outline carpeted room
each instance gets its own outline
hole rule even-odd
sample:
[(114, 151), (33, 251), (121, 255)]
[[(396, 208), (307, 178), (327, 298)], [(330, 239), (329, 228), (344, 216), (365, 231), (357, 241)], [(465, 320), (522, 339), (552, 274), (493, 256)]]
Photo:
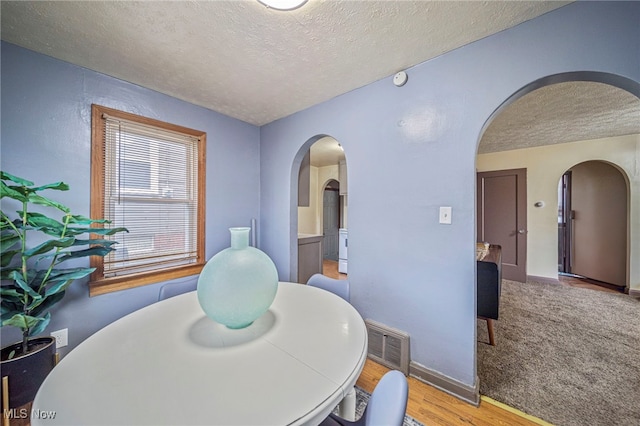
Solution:
[(486, 326), (484, 321), (478, 321), (478, 372), (482, 394), (509, 405), (554, 424), (565, 425), (605, 424), (634, 425), (640, 423), (640, 414), (637, 410), (637, 401), (640, 396), (640, 318), (637, 314), (640, 307), (640, 300), (623, 294), (537, 282), (523, 283), (503, 280), (500, 320), (496, 322), (496, 347), (486, 344)]

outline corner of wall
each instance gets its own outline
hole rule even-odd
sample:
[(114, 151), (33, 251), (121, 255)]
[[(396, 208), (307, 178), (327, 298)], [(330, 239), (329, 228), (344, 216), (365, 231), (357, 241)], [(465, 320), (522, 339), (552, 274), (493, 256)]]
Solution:
[(480, 403), (479, 383), (479, 379), (477, 376), (473, 387), (460, 382), (452, 378), (430, 369), (418, 363), (411, 361), (409, 367), (409, 375), (417, 379), (464, 401), (477, 407)]

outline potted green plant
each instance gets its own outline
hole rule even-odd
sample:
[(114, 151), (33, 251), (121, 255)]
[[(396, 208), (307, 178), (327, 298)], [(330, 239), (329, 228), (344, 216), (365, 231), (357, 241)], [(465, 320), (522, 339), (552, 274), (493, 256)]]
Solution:
[[(65, 268), (60, 265), (70, 260), (91, 256), (104, 256), (113, 250), (114, 241), (102, 237), (126, 230), (125, 228), (103, 228), (109, 221), (72, 214), (68, 207), (40, 194), (47, 190), (65, 191), (70, 188), (67, 184), (60, 182), (38, 186), (28, 180), (0, 171), (0, 199), (13, 199), (14, 203), (4, 200), (0, 221), (1, 326), (13, 326), (22, 330), (22, 341), (1, 349), (2, 377), (9, 377), (10, 408), (19, 407), (33, 400), (38, 388), (54, 364), (55, 340), (50, 337), (34, 337), (43, 332), (51, 320), (50, 309), (63, 298), (67, 289), (74, 281), (88, 276), (96, 268), (84, 267)], [(60, 221), (41, 212), (53, 209), (63, 215)], [(12, 214), (3, 210), (10, 205), (22, 207)], [(35, 210), (34, 205), (40, 206)]]

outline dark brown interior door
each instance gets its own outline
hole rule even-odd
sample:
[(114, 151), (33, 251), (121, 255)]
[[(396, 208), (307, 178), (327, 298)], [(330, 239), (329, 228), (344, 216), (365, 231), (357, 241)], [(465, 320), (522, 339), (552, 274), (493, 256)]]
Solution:
[(527, 245), (526, 214), (526, 169), (515, 169), (477, 173), (477, 241), (500, 245), (502, 249), (502, 278), (522, 282), (526, 282), (526, 249)]
[(602, 161), (588, 161), (572, 167), (572, 189), (571, 198), (573, 213), (573, 227), (571, 258), (571, 273), (608, 283), (621, 287), (626, 287), (627, 253), (627, 189), (624, 177), (616, 168)]

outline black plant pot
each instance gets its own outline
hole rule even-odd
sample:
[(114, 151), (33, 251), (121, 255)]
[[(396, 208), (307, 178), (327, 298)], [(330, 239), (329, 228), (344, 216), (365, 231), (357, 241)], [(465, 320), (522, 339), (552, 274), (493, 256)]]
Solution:
[(9, 408), (16, 408), (33, 401), (40, 386), (46, 377), (55, 365), (55, 338), (51, 337), (30, 338), (28, 345), (29, 349), (26, 355), (22, 355), (12, 359), (6, 359), (11, 351), (19, 352), (23, 342), (18, 342), (1, 349), (1, 377), (8, 376), (9, 402)]

